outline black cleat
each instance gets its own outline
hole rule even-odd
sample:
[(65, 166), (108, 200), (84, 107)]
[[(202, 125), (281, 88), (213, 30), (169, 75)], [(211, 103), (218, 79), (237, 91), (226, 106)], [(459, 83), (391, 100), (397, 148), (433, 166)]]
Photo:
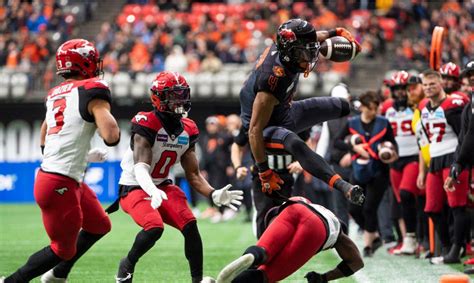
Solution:
[(129, 261), (127, 257), (126, 257), (120, 260), (120, 262), (118, 272), (115, 278), (116, 282), (117, 283), (132, 283), (133, 274), (134, 270), (134, 265)]

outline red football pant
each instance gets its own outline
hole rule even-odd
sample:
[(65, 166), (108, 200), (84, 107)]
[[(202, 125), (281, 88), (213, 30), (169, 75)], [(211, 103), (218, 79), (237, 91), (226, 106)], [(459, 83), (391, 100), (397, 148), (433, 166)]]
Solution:
[(304, 205), (300, 204), (292, 204), (283, 210), (268, 227), (258, 242), (257, 246), (264, 248), (267, 255), (267, 262), (258, 268), (264, 272), (270, 282), (275, 282), (284, 279), (299, 269), (321, 249), (327, 238), (327, 231), (322, 219)]
[(468, 173), (466, 170), (461, 173), (458, 179), (459, 183), (454, 185), (456, 191), (452, 192), (446, 192), (443, 187), (445, 179), (449, 176), (450, 168), (443, 168), (442, 170), (435, 172), (429, 172), (426, 179), (426, 203), (424, 211), (437, 213), (442, 211), (443, 206), (447, 199), (449, 207), (459, 207), (466, 206), (467, 202), (468, 190)]
[(136, 189), (130, 192), (120, 200), (120, 204), (124, 211), (130, 215), (136, 223), (146, 231), (155, 228), (164, 228), (163, 222), (181, 231), (186, 224), (196, 220), (187, 203), (187, 200), (185, 195), (179, 187), (174, 185), (166, 185), (159, 188), (167, 194), (168, 200), (163, 200), (161, 206), (156, 210), (151, 207), (151, 202), (148, 194), (141, 189)]
[(396, 199), (399, 204), (401, 202), (400, 195), (400, 190), (404, 190), (413, 194), (416, 196), (424, 194), (424, 190), (420, 190), (416, 185), (416, 179), (418, 176), (418, 162), (414, 161), (409, 163), (400, 171), (394, 169), (390, 169), (390, 181), (392, 184), (392, 189)]
[(88, 232), (95, 234), (107, 234), (111, 229), (111, 223), (109, 218), (100, 204), (95, 194), (86, 184), (78, 182), (68, 177), (45, 172), (40, 170), (37, 174), (34, 189), (34, 194), (36, 201), (41, 209), (44, 227), (51, 241), (51, 247), (54, 253), (63, 260), (70, 260), (76, 253), (76, 243), (79, 232), (81, 228)]

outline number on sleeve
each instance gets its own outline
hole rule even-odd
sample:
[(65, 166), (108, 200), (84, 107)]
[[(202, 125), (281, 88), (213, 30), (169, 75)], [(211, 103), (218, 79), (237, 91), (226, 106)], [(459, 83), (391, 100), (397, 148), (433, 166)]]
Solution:
[(62, 99), (55, 100), (53, 104), (53, 108), (52, 111), (54, 115), (55, 125), (55, 126), (50, 127), (47, 133), (49, 135), (53, 134), (57, 134), (62, 128), (64, 124), (64, 111), (66, 107), (66, 98), (60, 98)]
[(163, 178), (167, 177), (171, 168), (175, 163), (177, 158), (177, 153), (174, 151), (164, 151), (155, 166), (151, 175), (154, 178)]

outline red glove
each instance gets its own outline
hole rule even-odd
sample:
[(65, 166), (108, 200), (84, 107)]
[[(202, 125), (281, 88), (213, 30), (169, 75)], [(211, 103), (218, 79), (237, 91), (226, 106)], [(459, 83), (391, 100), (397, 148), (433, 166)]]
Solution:
[(359, 43), (358, 43), (350, 32), (344, 28), (336, 28), (336, 34), (337, 36), (341, 36), (345, 38), (351, 42), (353, 42), (356, 44), (356, 48), (357, 52), (359, 52), (361, 51), (361, 47)]
[(259, 177), (261, 181), (262, 188), (262, 192), (271, 194), (272, 192), (276, 190), (281, 190), (280, 185), (284, 184), (284, 182), (279, 176), (279, 175), (272, 170), (271, 169), (267, 169), (266, 171), (259, 173)]

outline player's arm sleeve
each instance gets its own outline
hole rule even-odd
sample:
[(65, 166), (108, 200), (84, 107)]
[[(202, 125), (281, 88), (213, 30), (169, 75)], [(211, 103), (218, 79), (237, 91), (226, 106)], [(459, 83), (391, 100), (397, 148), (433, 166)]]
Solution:
[(110, 91), (108, 87), (103, 87), (99, 83), (96, 87), (88, 88), (85, 86), (79, 88), (79, 111), (82, 118), (86, 121), (91, 122), (95, 122), (94, 116), (89, 111), (88, 107), (90, 102), (95, 99), (99, 99), (107, 101), (111, 106), (112, 100)]
[(335, 148), (336, 148), (343, 151), (348, 151), (352, 150), (352, 146), (344, 142), (345, 137), (349, 135), (350, 134), (349, 129), (348, 123), (346, 121), (337, 135), (335, 139), (334, 144)]
[(241, 129), (238, 134), (234, 138), (234, 143), (236, 143), (238, 145), (243, 147), (244, 146), (248, 144), (248, 137), (244, 130), (242, 129)]
[(458, 146), (456, 152), (456, 159), (458, 163), (464, 166), (470, 166), (474, 165), (469, 163), (473, 161), (468, 158), (472, 155), (471, 151), (474, 146), (474, 126), (472, 108), (470, 102), (465, 108), (463, 112), (462, 126), (462, 130), (459, 136), (459, 141)]

